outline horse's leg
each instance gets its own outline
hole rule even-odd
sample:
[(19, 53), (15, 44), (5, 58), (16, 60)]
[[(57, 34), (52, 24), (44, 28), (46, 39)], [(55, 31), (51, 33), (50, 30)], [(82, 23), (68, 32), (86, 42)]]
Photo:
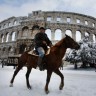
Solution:
[(15, 70), (12, 78), (10, 82), (10, 87), (13, 87), (13, 84), (15, 77), (20, 70), (23, 66), (17, 66), (16, 70)]
[(31, 87), (29, 81), (29, 76), (31, 72), (32, 67), (31, 69), (31, 67), (27, 67), (26, 80), (27, 88), (30, 89), (31, 89)]
[(46, 80), (45, 91), (47, 95), (49, 92), (48, 87), (50, 80), (52, 73), (52, 71), (48, 71), (47, 69), (47, 76)]
[(54, 72), (61, 77), (61, 82), (59, 88), (61, 91), (63, 89), (64, 83), (64, 78), (63, 74), (59, 71), (59, 69), (55, 70)]

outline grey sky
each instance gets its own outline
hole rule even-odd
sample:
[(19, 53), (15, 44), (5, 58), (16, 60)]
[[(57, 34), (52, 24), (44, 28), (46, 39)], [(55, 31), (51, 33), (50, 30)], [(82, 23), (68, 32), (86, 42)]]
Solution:
[(96, 17), (96, 0), (0, 0), (0, 21), (1, 21), (8, 18), (12, 16), (27, 16), (28, 14), (29, 13), (30, 13), (35, 10), (50, 11), (63, 11), (72, 12), (79, 13), (92, 16), (95, 17)]

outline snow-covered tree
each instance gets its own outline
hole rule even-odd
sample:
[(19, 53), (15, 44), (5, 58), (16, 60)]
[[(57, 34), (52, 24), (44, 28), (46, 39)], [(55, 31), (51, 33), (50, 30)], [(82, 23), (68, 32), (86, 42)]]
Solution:
[(76, 49), (71, 50), (66, 56), (65, 60), (76, 65), (74, 66), (77, 67), (77, 63), (80, 62), (82, 62), (82, 67), (86, 67), (88, 65), (92, 66), (90, 67), (94, 66), (94, 65), (96, 61), (96, 43), (91, 42), (90, 43), (89, 38), (90, 37), (86, 36), (79, 42), (78, 42), (80, 46), (80, 49), (78, 50), (74, 50)]

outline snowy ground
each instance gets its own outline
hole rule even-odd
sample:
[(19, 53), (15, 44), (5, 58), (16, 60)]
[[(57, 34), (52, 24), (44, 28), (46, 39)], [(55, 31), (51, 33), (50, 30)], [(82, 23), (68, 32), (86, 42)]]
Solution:
[(44, 71), (42, 72), (37, 69), (38, 70), (32, 69), (32, 71), (30, 77), (30, 83), (32, 86), (32, 90), (28, 90), (26, 86), (25, 76), (26, 70), (26, 68), (23, 68), (23, 70), (21, 70), (17, 76), (16, 76), (14, 84), (14, 87), (9, 87), (9, 83), (14, 71), (13, 67), (8, 67), (6, 66), (3, 68), (2, 69), (0, 64), (0, 96), (96, 96), (96, 71), (95, 73), (94, 69), (87, 69), (85, 70), (81, 69), (75, 70), (74, 71), (73, 66), (70, 66), (64, 67), (64, 70), (61, 70), (61, 71), (65, 77), (65, 85), (62, 91), (59, 90), (59, 88), (60, 78), (56, 75), (53, 73), (52, 76), (49, 86), (50, 93), (47, 95), (45, 94), (44, 89), (45, 84), (46, 80), (46, 71)]

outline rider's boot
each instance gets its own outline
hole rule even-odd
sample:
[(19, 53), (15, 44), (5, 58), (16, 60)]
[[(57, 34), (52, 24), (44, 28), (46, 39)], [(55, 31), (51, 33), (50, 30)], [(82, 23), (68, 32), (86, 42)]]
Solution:
[(40, 71), (41, 71), (45, 70), (43, 68), (42, 60), (42, 57), (38, 57), (38, 64)]

